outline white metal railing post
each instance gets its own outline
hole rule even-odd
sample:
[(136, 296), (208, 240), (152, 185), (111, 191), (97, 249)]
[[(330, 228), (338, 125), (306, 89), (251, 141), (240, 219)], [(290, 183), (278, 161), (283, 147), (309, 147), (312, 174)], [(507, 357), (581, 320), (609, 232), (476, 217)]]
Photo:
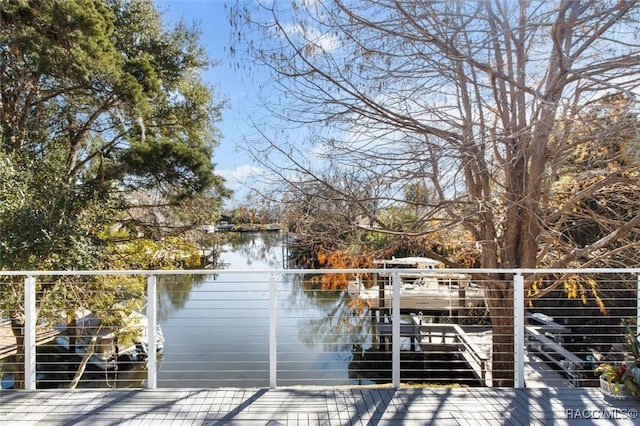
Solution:
[(400, 317), (400, 277), (397, 272), (393, 274), (393, 286), (392, 319), (392, 385), (395, 389), (400, 387), (400, 378), (401, 362), (400, 353), (401, 341), (400, 336), (401, 332)]
[(24, 282), (24, 353), (25, 358), (24, 367), (24, 386), (25, 390), (36, 390), (36, 323), (37, 319), (36, 304), (36, 281), (34, 277), (27, 276)]
[(157, 311), (157, 277), (152, 275), (147, 278), (147, 304), (146, 308), (147, 324), (147, 346), (148, 350), (147, 369), (147, 388), (152, 389), (157, 389), (157, 349), (156, 345)]
[(514, 292), (514, 380), (514, 388), (525, 388), (525, 376), (524, 372), (525, 368), (524, 362), (525, 354), (525, 348), (524, 309), (525, 304), (524, 295), (524, 278), (522, 273), (516, 273), (513, 278)]
[(276, 296), (277, 284), (275, 274), (271, 274), (270, 278), (269, 293), (270, 297), (269, 310), (269, 384), (270, 388), (277, 388), (277, 336), (276, 332), (277, 320), (277, 314), (276, 310), (277, 302)]

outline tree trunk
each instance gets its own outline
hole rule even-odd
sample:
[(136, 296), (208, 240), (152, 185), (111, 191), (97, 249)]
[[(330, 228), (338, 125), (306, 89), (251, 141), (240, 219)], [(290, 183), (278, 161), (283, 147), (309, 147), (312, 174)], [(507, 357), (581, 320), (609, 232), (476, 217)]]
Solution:
[(492, 324), (493, 345), (492, 360), (492, 386), (497, 387), (514, 387), (514, 331), (513, 290), (509, 288), (501, 291), (489, 291), (488, 303)]
[(65, 333), (68, 339), (68, 360), (66, 368), (70, 375), (73, 372), (77, 371), (75, 363), (75, 359), (77, 340), (77, 318), (76, 313), (72, 314), (68, 312), (67, 315), (67, 323)]
[(77, 386), (86, 368), (86, 366), (90, 358), (95, 352), (95, 346), (100, 332), (103, 327), (98, 327), (96, 331), (92, 336), (90, 342), (87, 346), (85, 355), (80, 363), (73, 379), (69, 387), (71, 389), (76, 389)]
[(25, 358), (24, 335), (24, 322), (16, 318), (11, 318), (11, 328), (16, 341), (15, 370), (14, 389), (24, 389), (25, 377), (24, 373), (25, 369)]

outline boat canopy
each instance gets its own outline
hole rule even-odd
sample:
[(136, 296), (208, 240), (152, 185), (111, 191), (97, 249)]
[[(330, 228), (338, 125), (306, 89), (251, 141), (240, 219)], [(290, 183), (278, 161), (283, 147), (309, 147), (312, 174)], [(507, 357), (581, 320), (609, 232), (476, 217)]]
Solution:
[(405, 257), (403, 258), (396, 258), (380, 260), (375, 260), (374, 264), (381, 266), (383, 268), (405, 268), (428, 269), (434, 269), (441, 268), (445, 265), (442, 262), (432, 259), (424, 257)]

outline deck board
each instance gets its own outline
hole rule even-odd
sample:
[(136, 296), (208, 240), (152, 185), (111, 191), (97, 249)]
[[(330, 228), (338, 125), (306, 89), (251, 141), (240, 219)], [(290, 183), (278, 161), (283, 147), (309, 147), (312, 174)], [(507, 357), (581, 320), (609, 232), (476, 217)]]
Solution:
[[(480, 388), (432, 388), (338, 387), (334, 388), (296, 387), (271, 389), (220, 388), (216, 389), (147, 389), (7, 391), (0, 392), (0, 424), (77, 425), (147, 424), (188, 425), (346, 425), (350, 424), (375, 425), (460, 425), (464, 424), (537, 425), (637, 425), (638, 419), (633, 417), (640, 409), (638, 400), (607, 400), (596, 388), (546, 388), (524, 389)], [(582, 414), (598, 415), (598, 419), (570, 418), (578, 411)]]

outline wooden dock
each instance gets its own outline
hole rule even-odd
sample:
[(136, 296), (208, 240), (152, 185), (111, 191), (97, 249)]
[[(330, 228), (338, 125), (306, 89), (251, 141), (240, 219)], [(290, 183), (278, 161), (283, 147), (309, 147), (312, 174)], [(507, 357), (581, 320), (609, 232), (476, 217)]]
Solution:
[[(465, 360), (478, 380), (485, 385), (489, 385), (488, 364), (489, 366), (488, 353), (485, 349), (478, 346), (477, 342), (478, 338), (474, 339), (460, 326), (456, 324), (438, 323), (423, 323), (418, 315), (411, 315), (412, 323), (404, 323), (400, 325), (400, 336), (411, 338), (411, 347), (418, 352), (439, 354), (446, 353), (456, 353), (461, 355)], [(378, 334), (386, 341), (390, 342), (392, 323), (377, 323)], [(483, 334), (482, 339), (487, 340)], [(492, 340), (489, 335), (489, 343)]]
[[(15, 337), (11, 329), (11, 324), (8, 320), (0, 321), (0, 360), (16, 354), (17, 346)], [(46, 328), (37, 329), (36, 345), (44, 344), (53, 340), (60, 332), (57, 330), (48, 327)]]
[[(441, 323), (422, 323), (420, 316), (411, 314), (411, 322), (400, 324), (400, 337), (411, 338), (411, 347), (417, 351), (429, 353), (456, 353), (462, 356), (477, 379), (486, 386), (491, 386), (492, 377), (491, 370), (492, 334), (490, 326), (485, 329), (475, 327), (467, 328), (457, 324)], [(549, 386), (575, 386), (579, 378), (579, 373), (584, 367), (584, 361), (563, 347), (561, 343), (563, 335), (570, 331), (552, 321), (544, 322), (540, 324), (525, 326), (527, 342), (525, 358), (525, 380), (527, 387), (537, 388)], [(392, 323), (378, 322), (377, 327), (378, 333), (387, 345), (391, 342)], [(563, 370), (567, 378), (561, 375), (551, 367), (551, 363)], [(536, 359), (534, 355), (541, 359)]]
[(460, 325), (456, 324), (422, 324), (418, 316), (412, 316), (418, 346), (421, 351), (426, 352), (455, 352), (461, 355), (472, 369), (475, 376), (483, 384), (488, 385), (488, 368), (489, 362), (488, 355)]

